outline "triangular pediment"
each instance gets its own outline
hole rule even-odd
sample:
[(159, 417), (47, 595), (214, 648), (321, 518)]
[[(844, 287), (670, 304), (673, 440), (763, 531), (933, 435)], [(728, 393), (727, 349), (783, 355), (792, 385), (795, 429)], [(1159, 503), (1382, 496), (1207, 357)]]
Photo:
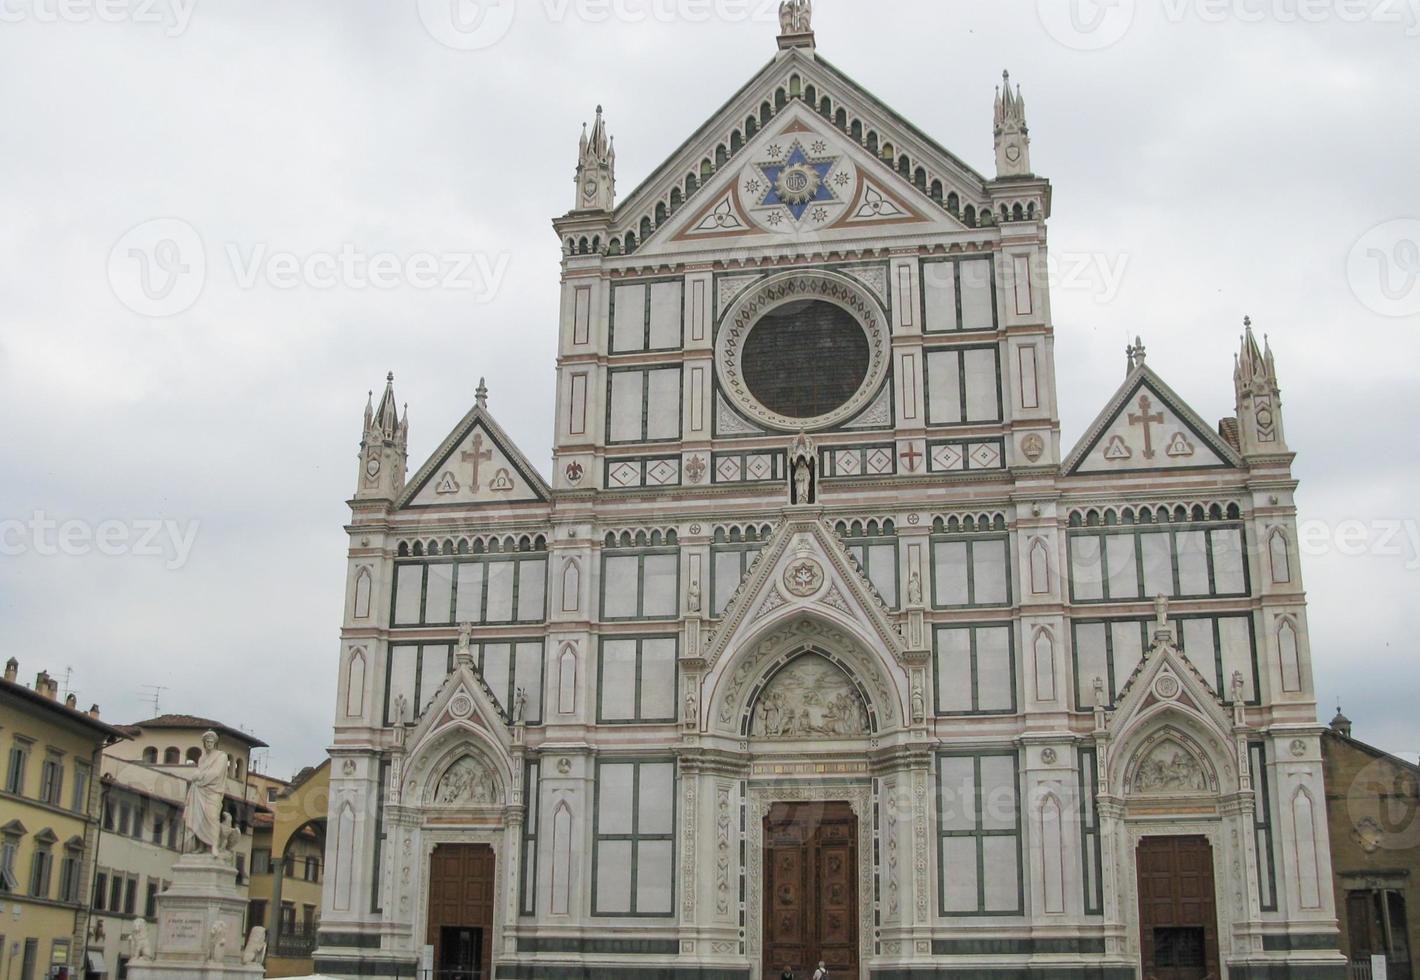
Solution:
[[(919, 237), (938, 231), (956, 234), (968, 228), (947, 209), (949, 199), (960, 212), (990, 208), (985, 178), (810, 49), (795, 48), (780, 53), (615, 209), (612, 235), (619, 240), (627, 231), (638, 238), (637, 254), (683, 252), (741, 236), (756, 245), (778, 238), (812, 236), (835, 242), (893, 233), (894, 228)], [(808, 167), (791, 173), (779, 188), (792, 200), (777, 208), (780, 165)], [(795, 138), (802, 144), (804, 160), (789, 163)]]
[(1239, 456), (1207, 423), (1146, 365), (1134, 369), (1066, 461), (1063, 468), (1068, 475), (1081, 474), (1235, 468), (1243, 465)]
[(1209, 731), (1227, 740), (1233, 723), (1231, 714), (1184, 652), (1177, 648), (1174, 631), (1179, 625), (1175, 623), (1162, 629), (1156, 627), (1152, 646), (1120, 691), (1108, 729), (1117, 736), (1139, 727), (1144, 720), (1173, 709), (1203, 722)]
[(770, 536), (725, 612), (706, 649), (706, 659), (712, 666), (728, 650), (739, 648), (771, 624), (808, 615), (853, 627), (859, 636), (870, 636), (891, 661), (900, 662), (905, 652), (905, 643), (884, 603), (833, 532), (818, 519), (788, 519)]
[(799, 102), (776, 117), (686, 205), (641, 245), (637, 255), (659, 254), (714, 245), (719, 248), (740, 239), (749, 245), (784, 240), (845, 241), (871, 235), (958, 233), (967, 227), (868, 150)]
[(506, 752), (510, 751), (515, 740), (511, 729), (512, 717), (503, 710), (467, 655), (467, 647), (462, 645), (455, 658), (455, 666), (428, 704), (419, 722), (408, 735), (406, 743), (410, 757), (417, 756), (425, 745), (440, 738), (447, 728), (460, 727), (480, 732)]
[(479, 505), (497, 506), (513, 503), (547, 502), (552, 491), (536, 470), (484, 407), (476, 406), (458, 425), (430, 459), (409, 482), (397, 505), (399, 509)]

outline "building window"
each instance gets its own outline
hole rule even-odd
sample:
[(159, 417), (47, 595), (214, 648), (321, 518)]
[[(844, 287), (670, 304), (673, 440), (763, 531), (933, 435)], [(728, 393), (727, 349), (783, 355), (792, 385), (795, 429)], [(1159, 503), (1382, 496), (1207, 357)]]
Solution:
[(119, 836), (126, 837), (130, 836), (130, 826), (132, 813), (130, 805), (125, 802), (119, 804), (118, 815), (118, 823), (116, 832)]
[(302, 935), (308, 937), (314, 936), (316, 929), (316, 906), (305, 903), (302, 907)]
[(75, 813), (88, 813), (89, 799), (88, 801), (91, 773), (91, 767), (86, 764), (76, 762), (75, 766), (72, 809)]
[(108, 873), (99, 870), (95, 876), (92, 904), (94, 911), (107, 911), (108, 884)]
[(594, 828), (595, 844), (593, 875), (593, 916), (670, 916), (674, 914), (675, 763), (671, 761), (641, 762), (599, 762), (597, 768), (597, 803)]
[(295, 932), (296, 919), (296, 912), (294, 903), (288, 902), (282, 902), (280, 912), (280, 934), (288, 936)]
[(272, 867), (271, 854), (269, 850), (263, 849), (253, 849), (251, 856), (251, 866), (253, 875), (266, 875), (271, 873)]
[(986, 626), (936, 627), (936, 714), (943, 715), (988, 714), (1012, 714), (1017, 710), (1015, 657), (1012, 627), (1008, 624)]
[(856, 522), (850, 526), (840, 522), (837, 528), (847, 550), (857, 562), (868, 579), (890, 609), (900, 608), (900, 582), (897, 540), (890, 521), (880, 528), (876, 521), (871, 521), (866, 525)]
[[(1257, 704), (1257, 669), (1255, 629), (1251, 613), (1214, 616), (1187, 615), (1172, 617), (1175, 641), (1214, 692), (1230, 700), (1233, 673), (1242, 673), (1244, 702)], [(1073, 620), (1076, 710), (1088, 711), (1094, 708), (1093, 682), (1096, 677), (1104, 681), (1109, 704), (1112, 708), (1118, 693), (1134, 673), (1151, 641), (1154, 619), (1124, 618), (1107, 620)]]
[(992, 606), (1007, 606), (1011, 603), (1010, 567), (1007, 536), (976, 536), (933, 537), (933, 605), (938, 609)]
[(1255, 742), (1249, 744), (1249, 757), (1254, 795), (1255, 842), (1258, 870), (1260, 903), (1262, 911), (1277, 911), (1278, 905), (1274, 848), (1274, 837), (1270, 782), (1265, 743)]
[(248, 907), (247, 933), (255, 926), (267, 927), (267, 918), (268, 902), (264, 900), (250, 900)]
[(598, 700), (598, 723), (674, 723), (677, 718), (677, 684), (678, 670), (676, 637), (603, 638), (600, 646)]
[(17, 739), (10, 750), (6, 778), (5, 791), (10, 794), (19, 796), (23, 795), (25, 783), (25, 774), (29, 753), (30, 743)]
[(50, 753), (41, 766), (41, 781), (39, 801), (54, 806), (61, 806), (63, 778), (63, 765), (62, 758), (56, 754)]
[(134, 915), (137, 907), (138, 878), (131, 876), (125, 881), (123, 909), (125, 915)]
[(529, 553), (505, 557), (458, 561), (397, 563), (391, 622), (396, 627), (436, 626), (469, 623), (477, 625), (527, 623), (543, 623), (546, 618), (546, 557), (539, 554)]
[(926, 399), (929, 425), (966, 425), (999, 422), (1004, 417), (1001, 393), (1000, 351), (995, 346), (926, 350)]
[(158, 751), (156, 747), (147, 747), (142, 754), (142, 761), (147, 764), (152, 765), (156, 765), (158, 761)]
[(997, 321), (995, 293), (995, 264), (991, 257), (978, 258), (946, 259), (923, 261), (921, 269), (922, 296), (926, 333), (945, 333), (958, 331), (995, 330)]
[(610, 372), (607, 414), (607, 441), (608, 445), (679, 440), (681, 433), (681, 399), (682, 369), (677, 366), (661, 368), (614, 370)]
[(1097, 798), (1098, 782), (1098, 757), (1095, 748), (1082, 748), (1079, 753), (1079, 767), (1082, 846), (1085, 897), (1084, 906), (1087, 915), (1103, 915), (1102, 870), (1102, 858)]
[(145, 910), (144, 915), (146, 919), (153, 920), (156, 916), (157, 902), (160, 890), (159, 882), (150, 878), (146, 883), (145, 906)]
[(173, 766), (181, 765), (182, 761), (182, 756), (180, 750), (175, 747), (168, 747), (164, 753), (164, 765)]
[(0, 841), (0, 890), (11, 894), (18, 893), (19, 889), (16, 867), (20, 839), (20, 835), (7, 832)]
[(123, 893), (124, 879), (115, 871), (111, 876), (108, 906), (108, 911), (112, 913), (119, 913), (123, 908)]
[(151, 841), (154, 845), (162, 845), (165, 833), (165, 820), (160, 816), (154, 818)]
[(1024, 890), (1022, 873), (1018, 764), (1015, 754), (945, 755), (938, 757), (940, 915), (1020, 914), (1023, 908)]
[(522, 857), (523, 864), (520, 885), (520, 913), (525, 916), (535, 915), (536, 911), (536, 883), (540, 804), (540, 790), (539, 781), (540, 767), (537, 762), (528, 762), (525, 769), (525, 799), (527, 806), (527, 814), (523, 826)]
[(1351, 962), (1368, 964), (1372, 956), (1385, 956), (1387, 960), (1387, 976), (1407, 979), (1412, 975), (1411, 956), (1407, 926), (1407, 908), (1404, 894), (1397, 890), (1380, 888), (1348, 891), (1346, 897), (1347, 922)]
[(304, 863), (304, 880), (307, 882), (318, 883), (320, 879), (319, 869), (320, 865), (318, 858), (308, 857)]
[(1247, 596), (1250, 591), (1245, 552), (1245, 534), (1242, 525), (1186, 525), (1140, 528), (1122, 527), (1105, 530), (1070, 531), (1069, 540), (1072, 602), (1113, 602), (1146, 600), (1161, 595), (1172, 598), (1202, 598), (1218, 596)]
[(620, 285), (613, 290), (611, 308), (611, 353), (616, 354), (679, 349), (682, 345), (683, 303), (683, 280), (642, 282)]
[(602, 561), (602, 621), (626, 621), (642, 619), (675, 619), (679, 614), (679, 550), (659, 550), (635, 552), (605, 552)]
[(116, 807), (113, 801), (105, 796), (102, 802), (102, 825), (104, 830), (108, 832), (113, 832), (115, 828), (116, 812)]
[(81, 848), (69, 847), (68, 852), (61, 862), (59, 892), (59, 901), (69, 904), (74, 904), (80, 901), (80, 894)]
[(37, 841), (32, 857), (29, 893), (32, 897), (46, 899), (50, 898), (53, 858), (51, 846)]

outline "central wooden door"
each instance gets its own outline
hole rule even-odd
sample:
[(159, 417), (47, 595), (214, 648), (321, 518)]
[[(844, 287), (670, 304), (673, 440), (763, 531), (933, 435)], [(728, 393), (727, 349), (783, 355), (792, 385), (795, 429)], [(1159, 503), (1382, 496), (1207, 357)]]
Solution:
[(491, 957), (493, 946), (493, 916), (495, 897), (495, 854), (489, 845), (439, 845), (434, 851), (431, 862), (428, 943), (434, 947), (435, 980), (492, 980)]
[(1143, 975), (1146, 980), (1216, 980), (1220, 977), (1212, 846), (1202, 837), (1148, 837), (1139, 842), (1137, 859)]
[(763, 978), (778, 978), (787, 966), (800, 978), (810, 977), (820, 959), (826, 963), (834, 980), (855, 980), (859, 977), (857, 865), (857, 820), (847, 803), (776, 804), (765, 819), (764, 945)]

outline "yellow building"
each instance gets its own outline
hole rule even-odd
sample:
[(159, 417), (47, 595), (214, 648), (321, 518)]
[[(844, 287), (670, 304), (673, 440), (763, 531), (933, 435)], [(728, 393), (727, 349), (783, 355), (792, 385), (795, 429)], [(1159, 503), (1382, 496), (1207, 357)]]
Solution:
[(304, 770), (292, 783), (254, 772), (248, 779), (258, 798), (271, 812), (257, 815), (252, 847), (252, 866), (248, 923), (267, 925), (269, 949), (266, 965), (268, 977), (305, 976), (314, 971), (313, 954), (319, 922), (329, 791), (329, 760), (317, 768)]
[(0, 747), (3, 751), (3, 784), (0, 788), (0, 976), (7, 980), (41, 980), (82, 977), (85, 972), (84, 953), (95, 846), (101, 757), (104, 747), (126, 737), (121, 731), (99, 720), (97, 705), (87, 713), (78, 711), (72, 694), (61, 704), (57, 685), (46, 672), (39, 674), (33, 690), (18, 683), (18, 662), (11, 658), (0, 683)]

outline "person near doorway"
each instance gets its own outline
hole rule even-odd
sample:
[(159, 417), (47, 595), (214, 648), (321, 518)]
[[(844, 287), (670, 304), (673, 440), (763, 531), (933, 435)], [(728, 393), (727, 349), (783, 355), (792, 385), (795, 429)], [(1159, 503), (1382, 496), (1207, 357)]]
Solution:
[(818, 964), (818, 967), (813, 976), (813, 980), (830, 980), (830, 975), (825, 963), (822, 959)]
[(794, 974), (791, 966), (786, 965), (783, 969), (780, 980), (795, 980)]

